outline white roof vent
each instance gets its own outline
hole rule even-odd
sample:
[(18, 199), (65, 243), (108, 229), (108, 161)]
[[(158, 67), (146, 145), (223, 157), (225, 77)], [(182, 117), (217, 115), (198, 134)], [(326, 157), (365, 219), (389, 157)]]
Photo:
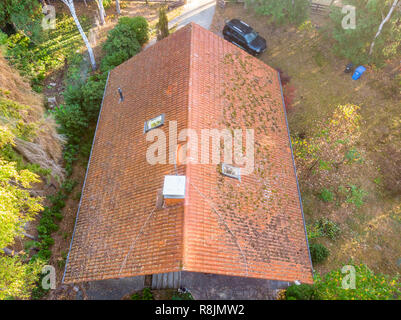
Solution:
[(165, 177), (163, 189), (163, 197), (166, 199), (183, 199), (185, 198), (185, 194), (186, 176), (170, 175), (166, 176)]

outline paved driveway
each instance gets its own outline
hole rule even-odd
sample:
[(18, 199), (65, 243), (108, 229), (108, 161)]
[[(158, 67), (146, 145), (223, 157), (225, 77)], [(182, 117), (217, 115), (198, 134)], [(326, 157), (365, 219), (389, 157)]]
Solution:
[(215, 10), (216, 0), (188, 0), (188, 3), (183, 7), (183, 11), (181, 15), (169, 22), (169, 28), (174, 27), (177, 23), (177, 29), (181, 28), (191, 22), (196, 23), (205, 28), (208, 29), (210, 28)]
[[(177, 27), (177, 30), (192, 22), (196, 23), (205, 28), (209, 29), (212, 23), (213, 18), (215, 11), (216, 4), (216, 0), (188, 0), (187, 4), (183, 6), (182, 14), (169, 22), (169, 28)], [(145, 49), (152, 45), (156, 42), (156, 38), (152, 38), (149, 42), (145, 47)]]

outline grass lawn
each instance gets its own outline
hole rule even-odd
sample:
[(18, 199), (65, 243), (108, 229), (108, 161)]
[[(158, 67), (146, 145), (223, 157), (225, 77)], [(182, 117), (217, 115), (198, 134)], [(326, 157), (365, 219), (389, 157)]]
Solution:
[[(225, 9), (217, 8), (211, 31), (221, 34), (225, 19), (240, 18), (251, 25), (267, 40), (268, 50), (259, 58), (272, 67), (281, 69), (289, 80), (284, 90), (286, 96), (288, 117), (295, 153), (297, 172), (302, 194), (306, 221), (308, 225), (313, 225), (318, 219), (325, 217), (336, 223), (341, 229), (340, 235), (335, 241), (321, 235), (312, 241), (325, 244), (332, 252), (325, 263), (314, 266), (316, 270), (324, 273), (352, 260), (365, 263), (375, 271), (394, 275), (401, 271), (401, 192), (393, 181), (400, 180), (399, 167), (401, 159), (401, 105), (400, 89), (395, 77), (399, 71), (399, 65), (390, 63), (380, 71), (370, 65), (360, 80), (353, 81), (350, 75), (343, 72), (348, 61), (337, 58), (331, 52), (332, 43), (320, 32), (329, 19), (311, 17), (311, 23), (301, 28), (290, 26), (278, 27), (270, 24), (267, 17), (255, 15), (253, 11), (244, 9), (242, 4), (227, 4)], [(361, 108), (340, 108), (339, 105), (355, 105)], [(323, 188), (332, 194), (328, 197), (322, 197)]]

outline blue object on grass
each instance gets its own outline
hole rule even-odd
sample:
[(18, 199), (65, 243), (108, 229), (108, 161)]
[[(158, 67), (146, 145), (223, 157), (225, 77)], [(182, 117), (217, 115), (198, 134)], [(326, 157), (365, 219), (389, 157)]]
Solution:
[(366, 70), (366, 68), (362, 66), (358, 66), (360, 67), (357, 67), (352, 77), (353, 80), (358, 80), (361, 76)]

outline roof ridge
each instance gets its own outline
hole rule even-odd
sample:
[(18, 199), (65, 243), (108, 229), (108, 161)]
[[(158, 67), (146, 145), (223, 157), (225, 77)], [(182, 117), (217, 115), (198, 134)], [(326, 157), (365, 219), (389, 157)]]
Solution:
[[(195, 23), (191, 22), (189, 25), (191, 34), (190, 35), (190, 47), (188, 59), (189, 59), (189, 68), (188, 85), (187, 110), (187, 128), (189, 128), (192, 121), (191, 117), (192, 113), (191, 110), (193, 102), (192, 100), (193, 94), (193, 88), (192, 84), (193, 74), (193, 69), (192, 58), (194, 47), (194, 29)], [(189, 208), (188, 204), (190, 200), (189, 190), (190, 178), (190, 172), (191, 166), (188, 162), (185, 166), (186, 184), (186, 191), (182, 226), (183, 230), (182, 235), (183, 238), (182, 243), (182, 269), (185, 270), (186, 260), (186, 253), (187, 243), (186, 243), (188, 228), (186, 228), (186, 218)]]

